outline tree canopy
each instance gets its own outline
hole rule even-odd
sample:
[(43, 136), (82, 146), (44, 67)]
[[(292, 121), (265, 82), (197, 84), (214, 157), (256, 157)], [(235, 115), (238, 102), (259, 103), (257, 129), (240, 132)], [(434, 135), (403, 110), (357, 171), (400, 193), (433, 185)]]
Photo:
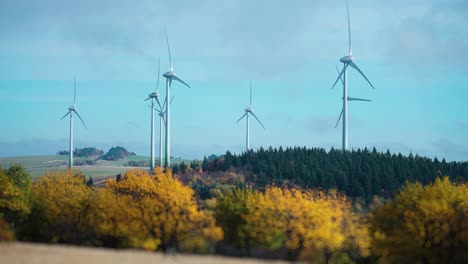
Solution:
[(294, 186), (305, 188), (336, 189), (345, 193), (349, 196), (355, 198), (360, 197), (367, 201), (371, 201), (374, 195), (389, 198), (404, 185), (406, 181), (413, 182), (417, 181), (426, 184), (433, 182), (437, 177), (448, 176), (454, 181), (468, 181), (468, 162), (449, 162), (412, 155), (407, 156), (392, 154), (388, 151), (384, 153), (379, 152), (374, 148), (371, 152), (367, 149), (362, 150), (344, 151), (332, 149), (328, 151), (318, 148), (272, 148), (267, 149), (252, 150), (238, 155), (234, 155), (228, 151), (225, 155), (213, 160), (203, 159), (202, 168), (204, 172), (233, 171), (244, 174), (246, 182), (250, 182), (259, 188), (272, 184), (289, 187)]
[(105, 160), (118, 160), (126, 158), (126, 157), (131, 155), (135, 155), (135, 153), (129, 151), (123, 147), (119, 146), (117, 146), (109, 149), (109, 150), (102, 158)]
[(384, 205), (373, 210), (370, 218), (373, 235), (373, 243), (377, 253), (385, 260), (392, 263), (462, 263), (468, 259), (468, 184), (457, 185), (451, 182), (445, 177), (425, 186), (419, 183), (409, 183), (397, 194), (395, 198)]

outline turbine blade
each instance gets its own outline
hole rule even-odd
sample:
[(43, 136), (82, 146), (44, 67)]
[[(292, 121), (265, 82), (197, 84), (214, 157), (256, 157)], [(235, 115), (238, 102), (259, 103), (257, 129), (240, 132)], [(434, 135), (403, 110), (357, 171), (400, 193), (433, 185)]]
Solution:
[[(340, 72), (337, 66), (336, 67), (337, 72), (340, 76)], [(344, 85), (344, 81), (343, 78), (340, 78), (343, 85)]]
[(167, 30), (165, 30), (165, 34), (167, 45), (169, 57), (170, 63), (170, 71), (173, 71), (173, 68), (171, 55), (169, 42), (168, 37)]
[(60, 120), (62, 120), (67, 116), (71, 113), (70, 112), (69, 110)]
[(341, 72), (335, 82), (331, 89), (333, 89), (341, 78), (343, 74), (346, 69), (347, 65), (345, 63), (344, 66)]
[(264, 129), (265, 129), (264, 125), (263, 125), (257, 116), (252, 112), (251, 113), (260, 124)]
[(173, 95), (170, 101), (170, 104), (172, 104), (172, 102), (174, 98), (174, 97)]
[(161, 108), (162, 111), (163, 109), (164, 111), (165, 107), (167, 101), (167, 97), (166, 95), (166, 99), (165, 99)]
[(239, 118), (236, 122), (237, 123), (245, 117), (248, 113), (247, 112)]
[(368, 99), (364, 99), (358, 98), (348, 97), (348, 101), (361, 101), (370, 102), (373, 101)]
[(161, 113), (161, 111), (159, 109), (155, 108), (153, 109), (155, 110), (159, 113)]
[(189, 88), (191, 88), (189, 85), (179, 78), (178, 77), (174, 75), (172, 78), (173, 79), (180, 82)]
[(352, 44), (351, 27), (351, 21), (350, 16), (349, 3), (350, 2), (346, 1), (347, 15), (348, 23), (348, 27), (349, 43), (349, 54), (351, 57), (352, 53)]
[(375, 89), (371, 82), (369, 80), (365, 75), (353, 61), (352, 61), (348, 64), (352, 67), (358, 71), (365, 79), (370, 85), (373, 89)]
[(158, 75), (157, 82), (156, 93), (160, 92), (159, 91), (159, 87), (160, 75), (160, 57), (158, 57), (158, 72), (157, 77)]
[(156, 97), (156, 101), (160, 109), (162, 110), (163, 108), (161, 105), (159, 98), (160, 97)]
[(79, 114), (76, 110), (73, 110), (73, 113), (74, 111), (79, 118), (83, 124), (86, 129), (87, 127), (85, 123)]
[(148, 98), (143, 101), (146, 101), (152, 99), (150, 98), (152, 97), (148, 97)]
[(250, 108), (252, 105), (252, 83), (250, 79)]
[(337, 122), (335, 126), (335, 129), (337, 127), (341, 119), (343, 114), (343, 110), (342, 110), (339, 117)]
[(75, 76), (74, 79), (74, 101), (73, 105), (77, 104), (76, 103), (76, 85)]

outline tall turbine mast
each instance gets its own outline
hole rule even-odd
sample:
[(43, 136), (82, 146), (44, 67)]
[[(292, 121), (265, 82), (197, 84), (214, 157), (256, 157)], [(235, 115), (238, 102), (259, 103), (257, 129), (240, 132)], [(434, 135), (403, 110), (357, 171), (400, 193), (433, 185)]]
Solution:
[(343, 106), (342, 111), (338, 120), (338, 123), (342, 115), (343, 117), (343, 124), (342, 147), (343, 151), (348, 150), (348, 101), (371, 101), (366, 99), (352, 98), (348, 97), (348, 66), (350, 66), (360, 73), (373, 89), (375, 89), (371, 82), (369, 80), (356, 64), (352, 55), (352, 46), (351, 27), (351, 23), (349, 7), (348, 2), (346, 5), (347, 10), (348, 32), (348, 55), (339, 60), (343, 63), (343, 67), (338, 77), (332, 87), (332, 89), (335, 87), (339, 80), (341, 80), (343, 85)]
[(190, 86), (178, 77), (177, 78), (176, 73), (174, 70), (171, 55), (169, 42), (166, 30), (165, 34), (168, 51), (170, 66), (169, 71), (163, 74), (166, 79), (166, 95), (165, 102), (166, 108), (165, 115), (166, 119), (165, 144), (165, 160), (164, 165), (166, 169), (170, 167), (170, 121), (171, 123), (170, 116), (170, 102), (168, 102), (170, 95), (170, 88), (173, 80), (177, 81), (181, 83), (190, 88)]
[(250, 83), (250, 102), (249, 107), (244, 110), (245, 111), (244, 115), (243, 115), (238, 119), (236, 123), (237, 123), (243, 119), (245, 116), (246, 120), (246, 151), (249, 151), (250, 149), (250, 144), (249, 125), (249, 115), (252, 115), (264, 129), (266, 129), (265, 128), (259, 119), (255, 114), (253, 111), (252, 104), (252, 91), (251, 80)]
[[(159, 99), (159, 85), (160, 65), (160, 58), (158, 58), (158, 70), (157, 77), (158, 77), (157, 81), (156, 92), (154, 93), (149, 94), (148, 98), (144, 101), (151, 100), (151, 125), (150, 156), (150, 170), (154, 172), (155, 164), (155, 153), (154, 132), (154, 110), (159, 110), (155, 108), (155, 101), (158, 105), (160, 110), (161, 109), (161, 105)], [(160, 124), (161, 126), (161, 121)]]
[(68, 108), (68, 112), (59, 120), (63, 120), (66, 116), (70, 115), (70, 122), (69, 151), (69, 160), (68, 165), (70, 169), (73, 168), (73, 113), (74, 113), (78, 116), (85, 128), (87, 128), (86, 125), (76, 109), (76, 82), (74, 77), (74, 94), (73, 105)]

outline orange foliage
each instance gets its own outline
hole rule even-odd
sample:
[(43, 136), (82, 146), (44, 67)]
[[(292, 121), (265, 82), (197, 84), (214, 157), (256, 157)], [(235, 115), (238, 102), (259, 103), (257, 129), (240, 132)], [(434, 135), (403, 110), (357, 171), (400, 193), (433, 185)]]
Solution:
[(108, 180), (100, 198), (100, 205), (102, 209), (99, 214), (99, 233), (126, 239), (129, 246), (154, 250), (160, 248), (167, 250), (171, 248), (178, 249), (184, 249), (206, 251), (210, 243), (222, 239), (223, 235), (222, 230), (216, 226), (212, 216), (198, 209), (193, 190), (183, 184), (172, 176), (170, 172), (165, 174), (158, 169), (152, 177), (147, 171), (133, 170), (127, 172), (120, 181)]
[(14, 240), (14, 235), (11, 229), (10, 228), (10, 224), (9, 226), (8, 222), (1, 218), (0, 219), (0, 242), (3, 241), (10, 241)]

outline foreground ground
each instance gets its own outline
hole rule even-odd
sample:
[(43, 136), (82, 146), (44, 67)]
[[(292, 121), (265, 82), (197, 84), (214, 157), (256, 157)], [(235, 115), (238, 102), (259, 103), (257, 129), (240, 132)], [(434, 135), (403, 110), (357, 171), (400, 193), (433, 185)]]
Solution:
[(266, 261), (215, 256), (187, 255), (174, 254), (168, 255), (159, 253), (131, 250), (117, 250), (107, 249), (89, 248), (70, 246), (51, 245), (24, 243), (0, 243), (0, 264), (63, 264), (61, 263), (73, 264), (83, 263), (90, 264), (118, 264), (122, 263), (127, 264), (149, 263), (172, 264), (203, 264), (213, 264), (217, 263), (230, 264), (255, 264), (278, 263), (288, 263), (279, 261)]

